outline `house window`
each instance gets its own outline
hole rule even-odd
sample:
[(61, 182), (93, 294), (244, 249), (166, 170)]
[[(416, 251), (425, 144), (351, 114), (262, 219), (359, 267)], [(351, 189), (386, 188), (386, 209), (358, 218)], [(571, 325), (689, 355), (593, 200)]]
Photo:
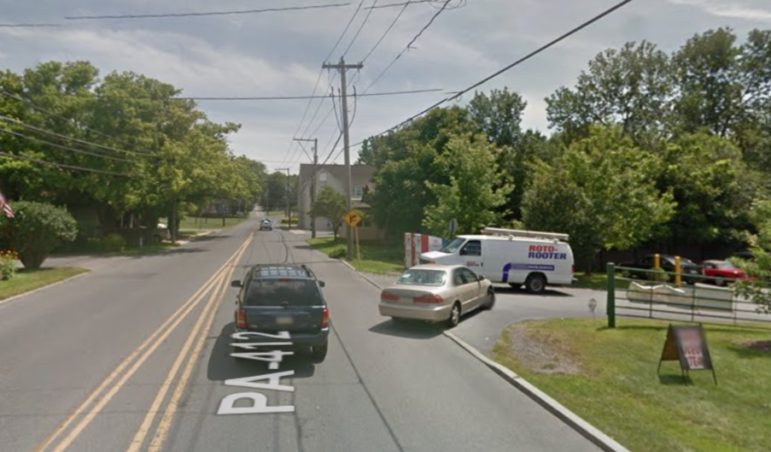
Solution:
[(363, 195), (363, 186), (353, 186), (352, 191), (352, 198), (357, 199), (361, 199)]
[(326, 182), (327, 180), (327, 173), (322, 171), (322, 172), (319, 173), (319, 181), (322, 182)]

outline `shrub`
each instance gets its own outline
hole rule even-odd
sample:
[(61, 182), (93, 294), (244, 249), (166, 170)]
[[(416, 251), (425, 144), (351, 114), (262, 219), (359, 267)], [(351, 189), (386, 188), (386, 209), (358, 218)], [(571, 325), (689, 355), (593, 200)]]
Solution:
[(339, 259), (345, 258), (347, 254), (346, 248), (344, 247), (337, 247), (329, 251), (328, 255), (330, 258)]
[(126, 241), (123, 236), (117, 233), (110, 233), (101, 239), (101, 250), (108, 252), (120, 252), (126, 248)]
[(8, 280), (12, 278), (15, 273), (15, 262), (18, 258), (17, 254), (14, 251), (9, 250), (5, 251), (0, 251), (0, 280)]
[(57, 246), (66, 241), (70, 242), (74, 240), (77, 234), (77, 223), (66, 209), (43, 203), (19, 201), (12, 204), (16, 217), (9, 219), (4, 217), (0, 218), (0, 227), (11, 248), (17, 250), (19, 258), (26, 269), (39, 269), (43, 262)]

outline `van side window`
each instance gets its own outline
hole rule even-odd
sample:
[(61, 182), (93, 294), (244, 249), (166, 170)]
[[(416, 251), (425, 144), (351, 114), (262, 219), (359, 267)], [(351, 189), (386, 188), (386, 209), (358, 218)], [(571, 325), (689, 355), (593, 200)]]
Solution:
[(460, 251), (460, 255), (475, 256), (481, 256), (481, 242), (478, 240), (469, 240), (465, 245)]

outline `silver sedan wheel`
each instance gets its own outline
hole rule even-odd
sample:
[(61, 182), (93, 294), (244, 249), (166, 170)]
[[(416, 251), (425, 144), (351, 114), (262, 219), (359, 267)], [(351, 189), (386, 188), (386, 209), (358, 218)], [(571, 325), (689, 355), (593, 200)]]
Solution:
[(454, 327), (458, 325), (460, 321), (461, 313), (460, 305), (457, 302), (453, 307), (450, 314), (449, 323), (448, 321), (450, 328)]

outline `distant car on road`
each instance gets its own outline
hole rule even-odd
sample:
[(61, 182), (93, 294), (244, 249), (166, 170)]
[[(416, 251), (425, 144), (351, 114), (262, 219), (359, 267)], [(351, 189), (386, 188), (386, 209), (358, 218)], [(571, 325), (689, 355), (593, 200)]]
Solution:
[(263, 219), (260, 223), (259, 229), (262, 231), (272, 231), (273, 228), (272, 221), (268, 219)]
[(379, 311), (381, 315), (391, 317), (395, 320), (406, 319), (415, 319), (433, 322), (446, 322), (449, 327), (454, 327), (460, 322), (461, 316), (476, 309), (491, 309), (496, 301), (492, 282), (461, 265), (447, 265), (427, 264), (413, 267), (405, 271), (395, 284), (384, 289), (381, 293)]
[(733, 265), (731, 262), (723, 260), (707, 260), (702, 262), (703, 274), (710, 277), (706, 282), (712, 282), (719, 286), (723, 286), (738, 280), (744, 280), (748, 278), (747, 274), (742, 270)]
[[(628, 271), (631, 277), (643, 279), (652, 279), (652, 273), (645, 270), (652, 270), (654, 265), (654, 254), (644, 256), (635, 262), (625, 263), (621, 267), (631, 268)], [(699, 265), (687, 258), (681, 256), (681, 269), (683, 280), (687, 283), (691, 284), (703, 281), (701, 277), (701, 269)], [(662, 270), (668, 273), (675, 273), (675, 256), (663, 254), (660, 257), (660, 263)]]
[[(256, 265), (248, 271), (243, 281), (233, 281), (231, 285), (240, 289), (236, 302), (235, 321), (236, 332), (256, 332), (274, 334), (283, 331), (289, 332), (293, 349), (310, 352), (312, 360), (316, 363), (322, 362), (327, 354), (329, 329), (329, 310), (321, 290), (324, 285), (306, 265), (283, 264), (281, 265)], [(233, 352), (243, 352), (248, 351), (235, 346)]]

